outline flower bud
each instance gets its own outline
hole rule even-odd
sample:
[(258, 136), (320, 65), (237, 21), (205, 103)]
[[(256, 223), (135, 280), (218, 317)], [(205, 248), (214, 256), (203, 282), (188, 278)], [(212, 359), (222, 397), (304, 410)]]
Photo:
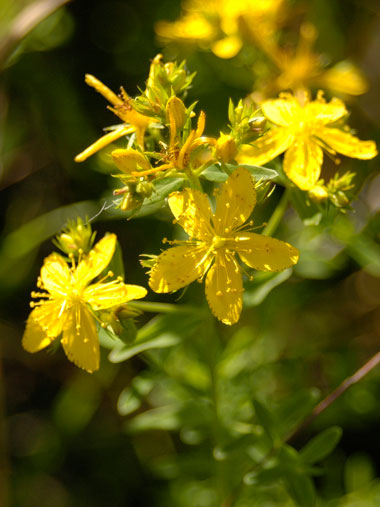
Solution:
[(175, 130), (183, 127), (187, 119), (186, 108), (182, 100), (175, 96), (171, 96), (167, 103), (166, 110), (167, 119), (170, 125), (175, 124)]
[(320, 185), (315, 185), (313, 188), (308, 191), (308, 195), (311, 200), (316, 203), (319, 203), (325, 201), (329, 196), (329, 195), (325, 187)]
[(72, 254), (76, 257), (78, 257), (80, 252), (87, 254), (91, 249), (96, 234), (92, 232), (91, 225), (88, 223), (85, 224), (82, 219), (78, 217), (76, 221), (68, 221), (67, 225), (63, 230), (56, 238), (54, 242), (65, 254)]
[(127, 174), (141, 169), (146, 170), (150, 170), (151, 166), (149, 162), (142, 153), (136, 150), (129, 148), (125, 149), (118, 149), (114, 150), (111, 154), (114, 162), (119, 170)]
[(223, 162), (223, 163), (227, 163), (233, 161), (236, 156), (238, 152), (236, 144), (234, 138), (230, 135), (221, 134), (218, 140), (217, 140), (215, 153), (217, 158)]
[(146, 198), (150, 197), (152, 193), (154, 188), (152, 183), (148, 181), (141, 181), (137, 183), (136, 188), (136, 193), (145, 198)]

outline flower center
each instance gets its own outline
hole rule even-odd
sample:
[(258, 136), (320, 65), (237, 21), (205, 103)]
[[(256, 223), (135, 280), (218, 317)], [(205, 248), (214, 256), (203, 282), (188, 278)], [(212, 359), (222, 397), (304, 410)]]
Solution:
[(225, 238), (218, 236), (214, 236), (212, 240), (212, 244), (213, 248), (218, 249), (224, 247), (227, 240), (227, 238)]

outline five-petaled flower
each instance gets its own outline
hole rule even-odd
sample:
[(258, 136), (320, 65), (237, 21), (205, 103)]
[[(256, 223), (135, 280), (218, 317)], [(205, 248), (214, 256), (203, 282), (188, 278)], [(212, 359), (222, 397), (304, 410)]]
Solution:
[(32, 292), (32, 298), (44, 298), (30, 304), (33, 309), (28, 319), (22, 343), (24, 348), (29, 352), (36, 352), (46, 347), (62, 334), (61, 343), (68, 358), (78, 366), (91, 373), (99, 368), (99, 344), (97, 334), (94, 311), (105, 310), (145, 296), (147, 292), (145, 288), (134, 285), (126, 285), (118, 278), (108, 282), (104, 280), (113, 274), (109, 272), (102, 280), (92, 284), (90, 282), (101, 274), (110, 262), (115, 250), (116, 238), (115, 234), (109, 234), (99, 241), (87, 256), (80, 257), (77, 264), (73, 261), (71, 268), (64, 258), (57, 253), (50, 254), (45, 260), (37, 283), (38, 287), (47, 292)]
[(182, 226), (191, 239), (167, 250), (160, 254), (151, 270), (149, 284), (155, 292), (164, 293), (175, 291), (198, 279), (202, 279), (207, 272), (205, 288), (207, 300), (214, 315), (224, 323), (230, 325), (236, 323), (239, 319), (242, 307), (242, 294), (243, 290), (241, 269), (236, 258), (236, 252), (245, 264), (254, 269), (266, 271), (278, 271), (292, 266), (297, 263), (299, 255), (298, 250), (286, 242), (247, 231), (251, 223), (246, 224), (256, 204), (256, 194), (252, 178), (248, 170), (238, 167), (229, 177), (216, 198), (216, 212), (212, 213), (207, 195), (199, 191), (189, 189), (171, 194), (169, 198), (169, 205), (177, 223)]
[(265, 117), (275, 125), (269, 130), (252, 145), (243, 146), (237, 158), (238, 162), (259, 165), (266, 163), (284, 152), (284, 171), (290, 180), (303, 190), (309, 190), (314, 187), (320, 176), (323, 159), (323, 149), (334, 156), (338, 153), (349, 157), (361, 159), (371, 159), (377, 155), (376, 145), (374, 141), (362, 141), (347, 131), (337, 128), (335, 123), (343, 118), (347, 113), (346, 107), (341, 100), (334, 98), (327, 104), (320, 92), (316, 100), (310, 102), (306, 95), (302, 104), (292, 94), (283, 94), (277, 99), (265, 101), (261, 106)]

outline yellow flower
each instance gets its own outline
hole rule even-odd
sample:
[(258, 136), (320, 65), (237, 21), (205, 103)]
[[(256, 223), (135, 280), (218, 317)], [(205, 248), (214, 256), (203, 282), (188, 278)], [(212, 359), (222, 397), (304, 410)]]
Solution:
[(306, 95), (302, 104), (292, 94), (281, 94), (280, 98), (266, 101), (261, 105), (264, 116), (275, 125), (252, 145), (242, 147), (240, 153), (236, 158), (239, 163), (247, 163), (257, 165), (265, 164), (285, 151), (284, 172), (301, 190), (309, 190), (313, 188), (320, 176), (323, 159), (323, 149), (334, 156), (338, 153), (349, 157), (361, 159), (371, 159), (377, 155), (376, 143), (372, 141), (362, 141), (348, 132), (337, 128), (334, 124), (346, 115), (347, 111), (343, 102), (335, 97), (328, 104), (319, 92), (316, 101), (309, 101)]
[(196, 43), (205, 48), (210, 47), (216, 56), (223, 58), (232, 58), (239, 52), (243, 44), (240, 23), (242, 19), (255, 43), (261, 45), (263, 38), (272, 40), (275, 31), (276, 21), (283, 0), (191, 0), (184, 3), (184, 15), (174, 23), (162, 21), (156, 24), (155, 29), (158, 36), (165, 41), (175, 40), (190, 43)]
[(121, 97), (118, 96), (98, 79), (90, 74), (86, 74), (85, 79), (86, 83), (91, 86), (108, 100), (112, 105), (109, 109), (122, 120), (124, 124), (103, 136), (75, 157), (75, 162), (81, 162), (85, 160), (90, 156), (111, 143), (124, 136), (136, 132), (137, 142), (142, 148), (144, 145), (144, 137), (146, 128), (150, 124), (151, 119), (135, 111), (130, 104), (130, 98), (122, 87), (121, 90)]
[(90, 285), (91, 280), (95, 278), (107, 267), (114, 253), (116, 242), (116, 237), (113, 233), (102, 238), (88, 254), (70, 267), (62, 256), (57, 253), (53, 253), (46, 258), (42, 267), (37, 286), (47, 292), (32, 292), (32, 298), (45, 298), (30, 304), (34, 308), (28, 318), (22, 342), (24, 349), (31, 353), (36, 352), (46, 347), (62, 334), (61, 343), (68, 358), (78, 366), (91, 373), (99, 368), (99, 345), (95, 321), (94, 311), (105, 310), (145, 296), (147, 291), (143, 287), (123, 284), (120, 279), (104, 283), (104, 279)]
[(232, 325), (239, 320), (242, 307), (242, 294), (243, 290), (241, 269), (236, 258), (236, 252), (245, 264), (254, 269), (266, 271), (279, 271), (296, 264), (299, 256), (297, 249), (282, 241), (246, 231), (247, 221), (252, 212), (256, 202), (256, 193), (250, 173), (244, 168), (238, 167), (229, 177), (216, 198), (216, 213), (212, 214), (207, 195), (199, 191), (187, 189), (169, 195), (169, 205), (177, 223), (182, 226), (191, 239), (165, 251), (159, 255), (150, 275), (149, 285), (155, 292), (164, 293), (175, 291), (198, 279), (202, 279), (207, 272), (205, 288), (208, 303), (214, 315), (225, 324)]

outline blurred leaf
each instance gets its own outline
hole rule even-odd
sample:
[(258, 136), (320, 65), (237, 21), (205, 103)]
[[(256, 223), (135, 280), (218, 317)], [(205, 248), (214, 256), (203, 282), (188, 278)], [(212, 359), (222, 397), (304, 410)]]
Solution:
[(244, 307), (256, 306), (262, 303), (264, 300), (273, 289), (289, 279), (293, 272), (292, 268), (290, 268), (278, 273), (272, 273), (263, 272), (256, 274), (253, 283), (247, 284), (247, 288), (243, 294)]
[(166, 314), (154, 318), (138, 331), (136, 341), (128, 345), (119, 346), (112, 350), (109, 356), (110, 361), (116, 363), (124, 361), (141, 352), (155, 348), (163, 348), (172, 346), (177, 344), (190, 333), (194, 331), (195, 327), (199, 325), (200, 315), (186, 315), (180, 316), (173, 314)]
[(117, 409), (120, 415), (124, 416), (129, 414), (133, 412), (138, 409), (141, 405), (141, 400), (133, 389), (129, 387), (123, 389), (119, 396), (117, 403)]
[(279, 439), (276, 423), (272, 415), (268, 410), (262, 403), (255, 399), (253, 402), (255, 413), (259, 423), (263, 428), (265, 432), (274, 444), (278, 443)]
[(320, 394), (318, 389), (310, 389), (308, 390), (301, 390), (295, 393), (282, 404), (276, 412), (276, 418), (279, 422), (281, 435), (285, 437), (302, 421), (304, 420), (306, 416), (310, 414)]
[(178, 404), (174, 404), (172, 405), (164, 406), (146, 411), (138, 415), (131, 420), (127, 422), (126, 427), (127, 431), (133, 431), (162, 430), (177, 430), (180, 426), (180, 419), (179, 414), (182, 407)]
[(327, 429), (315, 437), (304, 446), (300, 452), (301, 459), (305, 463), (312, 464), (319, 461), (323, 459), (332, 452), (338, 443), (342, 435), (342, 431), (340, 427), (335, 426)]
[(369, 456), (364, 454), (355, 454), (348, 457), (345, 464), (344, 473), (344, 479), (347, 492), (352, 492), (363, 489), (371, 483), (375, 476), (373, 464)]
[(306, 475), (289, 472), (284, 478), (287, 485), (287, 489), (294, 500), (300, 507), (314, 507), (316, 503), (316, 494), (314, 485), (312, 479)]

